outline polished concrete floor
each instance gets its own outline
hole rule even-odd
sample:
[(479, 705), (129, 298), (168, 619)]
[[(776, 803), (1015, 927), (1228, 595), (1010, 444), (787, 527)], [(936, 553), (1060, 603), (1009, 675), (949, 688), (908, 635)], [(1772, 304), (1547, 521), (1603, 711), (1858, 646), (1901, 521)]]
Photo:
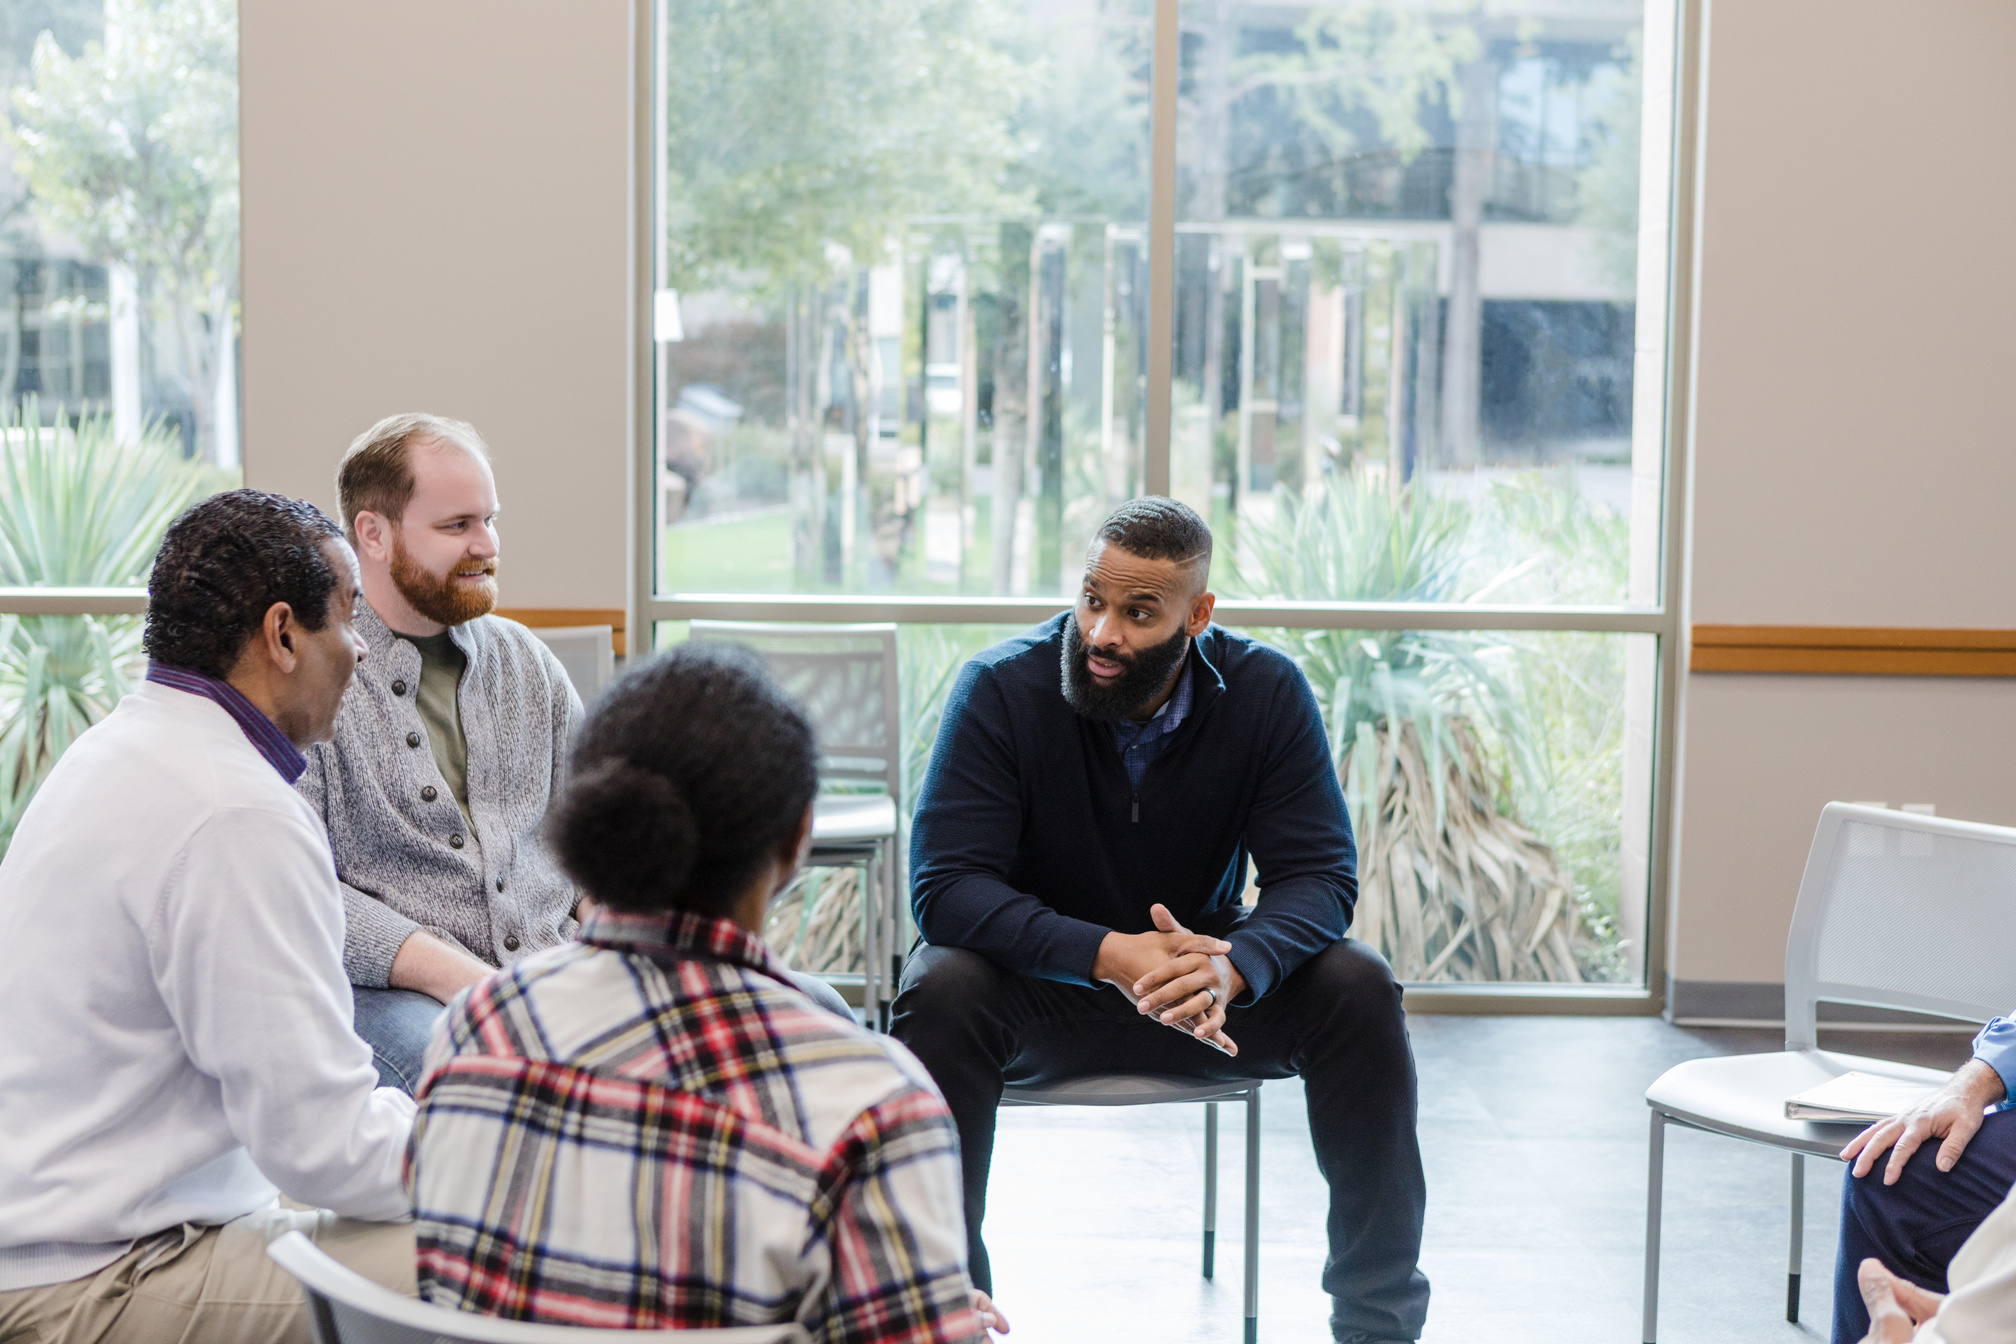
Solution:
[[(1646, 1085), (1675, 1062), (1707, 1055), (1778, 1049), (1783, 1037), (1769, 1031), (1684, 1029), (1647, 1019), (1422, 1016), (1410, 1019), (1421, 1082), (1421, 1137), (1430, 1198), (1422, 1264), (1434, 1287), (1425, 1340), (1550, 1344), (1631, 1344), (1639, 1340), (1647, 1137)], [(1219, 1272), (1211, 1283), (1199, 1276), (1203, 1114), (1194, 1105), (1121, 1110), (1014, 1109), (1002, 1113), (987, 1223), (999, 1298), (1019, 1343), (1240, 1341), (1243, 1108), (1222, 1107)], [(1789, 1159), (1765, 1149), (1671, 1128), (1668, 1139), (1661, 1339), (1669, 1344), (1789, 1344), (1827, 1338), (1840, 1165), (1809, 1161), (1802, 1325), (1784, 1322)], [(1328, 1300), (1320, 1289), (1325, 1191), (1315, 1167), (1298, 1083), (1268, 1083), (1263, 1094), (1259, 1339), (1268, 1344), (1328, 1340)], [(1952, 1068), (1968, 1056), (1964, 1034), (1823, 1033), (1826, 1047)]]

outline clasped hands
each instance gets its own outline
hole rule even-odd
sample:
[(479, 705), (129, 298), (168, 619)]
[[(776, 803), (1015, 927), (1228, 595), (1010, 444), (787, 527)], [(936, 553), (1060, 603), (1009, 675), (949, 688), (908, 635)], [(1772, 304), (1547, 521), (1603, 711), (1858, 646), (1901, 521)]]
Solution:
[(1093, 979), (1116, 986), (1143, 1013), (1172, 1028), (1193, 1035), (1228, 1054), (1237, 1055), (1237, 1045), (1224, 1031), (1227, 1004), (1247, 988), (1244, 979), (1228, 959), (1232, 944), (1214, 937), (1193, 933), (1183, 928), (1164, 905), (1157, 903), (1150, 911), (1156, 930), (1139, 934), (1106, 933), (1095, 958)]

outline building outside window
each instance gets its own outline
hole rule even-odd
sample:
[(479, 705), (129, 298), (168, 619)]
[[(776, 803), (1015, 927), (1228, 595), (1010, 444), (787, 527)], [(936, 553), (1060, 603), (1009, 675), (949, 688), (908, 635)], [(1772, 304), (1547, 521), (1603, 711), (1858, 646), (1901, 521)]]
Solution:
[(239, 484), (237, 14), (234, 0), (14, 0), (0, 8), (0, 591), (0, 848), (57, 756), (136, 682), (145, 664), (138, 643), (147, 569), (166, 525), (195, 499)]
[[(1221, 617), (1295, 656), (1321, 700), (1361, 846), (1358, 936), (1377, 943), (1410, 982), (1637, 989), (1646, 983), (1661, 693), (1674, 633), (1664, 560), (1667, 262), (1676, 12), (1665, 0), (1523, 0), (1501, 5), (1025, 0), (661, 0), (659, 12), (650, 609), (664, 640), (691, 618), (900, 620), (913, 787), (952, 669), (986, 642), (1069, 603), (1092, 528), (1114, 504), (1150, 489), (1183, 498), (1213, 524)], [(1174, 52), (1174, 78), (1157, 81), (1156, 51)], [(1172, 281), (1156, 296), (1158, 252)]]

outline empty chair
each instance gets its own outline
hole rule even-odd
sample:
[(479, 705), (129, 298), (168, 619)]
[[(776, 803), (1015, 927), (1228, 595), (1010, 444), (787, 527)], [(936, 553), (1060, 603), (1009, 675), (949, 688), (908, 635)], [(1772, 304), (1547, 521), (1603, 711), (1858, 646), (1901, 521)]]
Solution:
[[(901, 776), (900, 686), (895, 625), (886, 623), (842, 625), (778, 624), (694, 620), (689, 627), (691, 640), (727, 640), (746, 644), (762, 655), (781, 684), (805, 707), (821, 739), (821, 793), (815, 804), (813, 842), (807, 865), (824, 867), (857, 866), (863, 870), (863, 1008), (869, 1026), (884, 1029), (900, 972), (907, 916), (896, 897)], [(827, 978), (846, 982), (852, 975), (832, 975)]]
[(1646, 1092), (1651, 1114), (1643, 1331), (1646, 1344), (1656, 1339), (1664, 1130), (1672, 1123), (1778, 1148), (1791, 1154), (1791, 1220), (1786, 1320), (1797, 1322), (1801, 1271), (1805, 1156), (1833, 1158), (1862, 1126), (1786, 1119), (1785, 1099), (1852, 1070), (1935, 1086), (1949, 1076), (1943, 1072), (1817, 1049), (1817, 1003), (1823, 1000), (1985, 1022), (2016, 1001), (2016, 964), (2007, 953), (2016, 940), (2016, 830), (1835, 802), (1824, 808), (1799, 889), (1785, 965), (1786, 1035), (1784, 1052), (1693, 1060), (1667, 1071)]
[(1039, 1086), (1008, 1086), (1003, 1090), (1003, 1106), (1129, 1106), (1174, 1103), (1203, 1103), (1206, 1108), (1202, 1260), (1202, 1276), (1214, 1278), (1218, 1149), (1218, 1102), (1244, 1101), (1246, 1112), (1244, 1237), (1244, 1341), (1253, 1344), (1257, 1337), (1257, 1315), (1260, 1080), (1221, 1082), (1177, 1076), (1115, 1073), (1092, 1075)]
[(592, 703), (614, 678), (613, 627), (608, 625), (585, 626), (536, 628), (532, 631), (552, 650), (561, 663), (584, 706)]
[(796, 1323), (757, 1327), (701, 1330), (632, 1330), (576, 1328), (506, 1320), (428, 1304), (386, 1289), (336, 1262), (300, 1232), (289, 1232), (269, 1245), (267, 1255), (301, 1282), (307, 1300), (314, 1344), (591, 1344), (595, 1341), (630, 1341), (645, 1344), (809, 1344), (809, 1334)]

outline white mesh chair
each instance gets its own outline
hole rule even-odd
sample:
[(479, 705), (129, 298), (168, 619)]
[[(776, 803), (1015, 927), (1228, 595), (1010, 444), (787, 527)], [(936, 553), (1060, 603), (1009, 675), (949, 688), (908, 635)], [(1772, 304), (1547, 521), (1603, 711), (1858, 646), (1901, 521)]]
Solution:
[(552, 650), (561, 663), (584, 706), (592, 704), (614, 677), (613, 627), (607, 625), (534, 628), (533, 632)]
[(1834, 1158), (1860, 1125), (1788, 1120), (1783, 1113), (1786, 1098), (1851, 1070), (1936, 1085), (1950, 1076), (1939, 1071), (1817, 1049), (1817, 1003), (1822, 1000), (1983, 1022), (2016, 1003), (2016, 861), (2016, 830), (1834, 802), (1824, 808), (1800, 886), (1785, 960), (1786, 1036), (1784, 1052), (1693, 1060), (1670, 1069), (1646, 1091), (1651, 1110), (1643, 1330), (1646, 1344), (1656, 1339), (1664, 1131), (1671, 1123), (1781, 1149), (1791, 1154), (1791, 1212), (1786, 1320), (1798, 1321), (1806, 1156)]
[(314, 1344), (593, 1344), (619, 1341), (656, 1344), (809, 1344), (809, 1334), (798, 1324), (705, 1330), (626, 1330), (565, 1327), (506, 1320), (429, 1304), (388, 1290), (336, 1262), (300, 1232), (290, 1232), (270, 1243), (267, 1255), (301, 1282), (307, 1302)]
[[(860, 866), (864, 876), (862, 1001), (868, 1025), (886, 1029), (904, 948), (905, 916), (896, 897), (902, 746), (898, 705), (900, 684), (894, 624), (817, 625), (695, 621), (689, 626), (691, 640), (725, 640), (747, 644), (762, 656), (785, 689), (805, 706), (820, 737), (822, 791), (815, 803), (811, 866)], [(852, 975), (828, 975), (827, 979), (846, 982)]]
[(1257, 1309), (1260, 1137), (1260, 1080), (1221, 1082), (1179, 1076), (1111, 1073), (1088, 1076), (1040, 1086), (1006, 1087), (1002, 1101), (1003, 1106), (1129, 1106), (1172, 1103), (1203, 1103), (1206, 1109), (1202, 1265), (1202, 1277), (1214, 1278), (1218, 1171), (1218, 1103), (1243, 1100), (1246, 1110), (1244, 1249), (1244, 1344), (1255, 1344), (1257, 1337)]

